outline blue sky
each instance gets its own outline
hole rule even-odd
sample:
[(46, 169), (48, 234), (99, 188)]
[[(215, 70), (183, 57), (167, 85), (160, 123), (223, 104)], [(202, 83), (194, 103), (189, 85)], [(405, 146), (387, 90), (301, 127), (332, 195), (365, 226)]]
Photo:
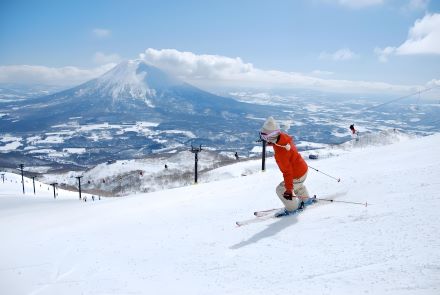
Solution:
[[(73, 84), (84, 78), (95, 76), (123, 59), (135, 59), (149, 48), (154, 50), (157, 64), (173, 69), (183, 64), (171, 64), (187, 52), (193, 54), (192, 59), (202, 56), (223, 59), (230, 67), (239, 57), (238, 68), (251, 64), (252, 70), (264, 75), (259, 79), (269, 79), (270, 71), (276, 71), (276, 76), (295, 73), (296, 78), (310, 78), (310, 85), (317, 81), (360, 81), (402, 86), (420, 87), (440, 82), (440, 1), (416, 0), (363, 0), (231, 1), (227, 0), (219, 1), (112, 1), (0, 0), (0, 82), (35, 81), (35, 70), (39, 77), (46, 77), (41, 71), (52, 71), (47, 77), (56, 83)], [(210, 71), (198, 69), (198, 82), (202, 85), (203, 75)], [(169, 60), (170, 52), (164, 53), (164, 49), (173, 49), (174, 59)], [(177, 70), (179, 76), (185, 76), (185, 70)], [(424, 38), (428, 41), (423, 44), (414, 44)], [(151, 56), (147, 54), (144, 58), (151, 62)], [(194, 77), (188, 76), (186, 80), (195, 81)], [(413, 28), (414, 33), (411, 40), (410, 32)], [(223, 67), (213, 67), (211, 72)]]

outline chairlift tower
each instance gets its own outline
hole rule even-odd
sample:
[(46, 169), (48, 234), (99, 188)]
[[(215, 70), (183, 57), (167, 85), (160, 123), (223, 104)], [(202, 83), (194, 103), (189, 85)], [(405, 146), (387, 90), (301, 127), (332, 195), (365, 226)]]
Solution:
[(199, 147), (195, 147), (191, 146), (191, 150), (190, 151), (195, 154), (195, 184), (197, 184), (198, 180), (198, 153), (202, 151), (202, 149), (201, 144)]
[(266, 147), (267, 143), (261, 136), (260, 134), (260, 138), (255, 142), (257, 143), (261, 142), (262, 144), (262, 171), (265, 172), (266, 168), (265, 164), (266, 156)]
[(263, 172), (266, 171), (265, 161), (266, 159), (266, 146), (267, 142), (264, 140), (262, 140), (262, 170)]
[(34, 196), (36, 194), (35, 185), (35, 180), (36, 176), (35, 175), (31, 177), (33, 181), (33, 188)]
[(49, 185), (53, 186), (54, 198), (55, 200), (56, 198), (56, 190), (55, 192), (56, 186), (59, 184), (57, 183), (52, 183)]
[(25, 194), (24, 179), (24, 174), (23, 170), (24, 168), (24, 164), (20, 164), (19, 166), (21, 171), (22, 183), (23, 194)]
[(83, 199), (82, 198), (81, 193), (81, 178), (84, 176), (76, 176), (78, 177), (74, 177), (78, 179), (78, 184), (79, 196), (79, 200)]

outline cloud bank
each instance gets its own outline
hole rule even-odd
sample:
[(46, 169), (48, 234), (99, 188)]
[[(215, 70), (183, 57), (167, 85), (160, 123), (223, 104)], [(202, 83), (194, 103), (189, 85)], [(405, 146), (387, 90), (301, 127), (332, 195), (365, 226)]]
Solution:
[(62, 86), (75, 86), (101, 75), (116, 65), (111, 63), (91, 69), (82, 69), (72, 66), (61, 67), (59, 68), (42, 66), (28, 65), (20, 65), (0, 66), (0, 83), (23, 84), (38, 84)]
[[(260, 69), (238, 57), (233, 58), (219, 55), (202, 55), (189, 52), (184, 52), (173, 49), (164, 49), (160, 50), (149, 48), (139, 55), (141, 59), (178, 77), (198, 87), (211, 91), (225, 90), (237, 88), (272, 89), (309, 89), (327, 92), (352, 93), (370, 93), (404, 95), (434, 85), (438, 85), (439, 80), (433, 80), (424, 85), (398, 85), (377, 81), (360, 81), (331, 79), (332, 72), (317, 70), (310, 73), (288, 72)], [(0, 66), (0, 83), (23, 84), (41, 84), (59, 86), (74, 86), (100, 76), (113, 67), (116, 63), (106, 63), (95, 68), (87, 69), (82, 69), (72, 66), (58, 68), (42, 66), (22, 65)], [(95, 56), (95, 62), (99, 63), (108, 61), (119, 60), (119, 56), (111, 54), (107, 55), (99, 52)]]
[(378, 93), (405, 94), (411, 91), (416, 91), (421, 86), (411, 85), (395, 85), (382, 82), (358, 81), (327, 79), (294, 72), (285, 72), (273, 70), (265, 70), (254, 67), (253, 64), (244, 62), (240, 57), (234, 58), (216, 55), (198, 55), (191, 52), (183, 52), (173, 49), (165, 49), (159, 50), (148, 48), (144, 53), (140, 54), (140, 58), (151, 64), (179, 77), (184, 80), (199, 87), (210, 90), (214, 90), (223, 87), (277, 88), (292, 89), (305, 88), (318, 90), (350, 93)]

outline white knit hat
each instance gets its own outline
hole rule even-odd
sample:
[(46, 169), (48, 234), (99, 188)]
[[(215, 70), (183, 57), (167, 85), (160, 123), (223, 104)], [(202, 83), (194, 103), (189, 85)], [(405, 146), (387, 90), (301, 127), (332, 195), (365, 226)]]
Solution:
[(260, 133), (260, 137), (264, 140), (270, 142), (276, 142), (279, 134), (280, 134), (280, 128), (276, 121), (275, 121), (273, 117), (269, 117), (264, 123)]
[(263, 125), (262, 129), (261, 127), (261, 132), (267, 134), (269, 134), (275, 131), (279, 131), (280, 129), (279, 125), (277, 123), (273, 117), (271, 116), (267, 118), (267, 119)]

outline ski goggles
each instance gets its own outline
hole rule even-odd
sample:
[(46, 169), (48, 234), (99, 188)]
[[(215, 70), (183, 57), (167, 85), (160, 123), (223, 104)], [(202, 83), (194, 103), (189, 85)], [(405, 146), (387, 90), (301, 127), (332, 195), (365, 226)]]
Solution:
[(265, 141), (273, 141), (277, 137), (280, 132), (280, 130), (275, 130), (269, 133), (260, 132), (260, 138)]

